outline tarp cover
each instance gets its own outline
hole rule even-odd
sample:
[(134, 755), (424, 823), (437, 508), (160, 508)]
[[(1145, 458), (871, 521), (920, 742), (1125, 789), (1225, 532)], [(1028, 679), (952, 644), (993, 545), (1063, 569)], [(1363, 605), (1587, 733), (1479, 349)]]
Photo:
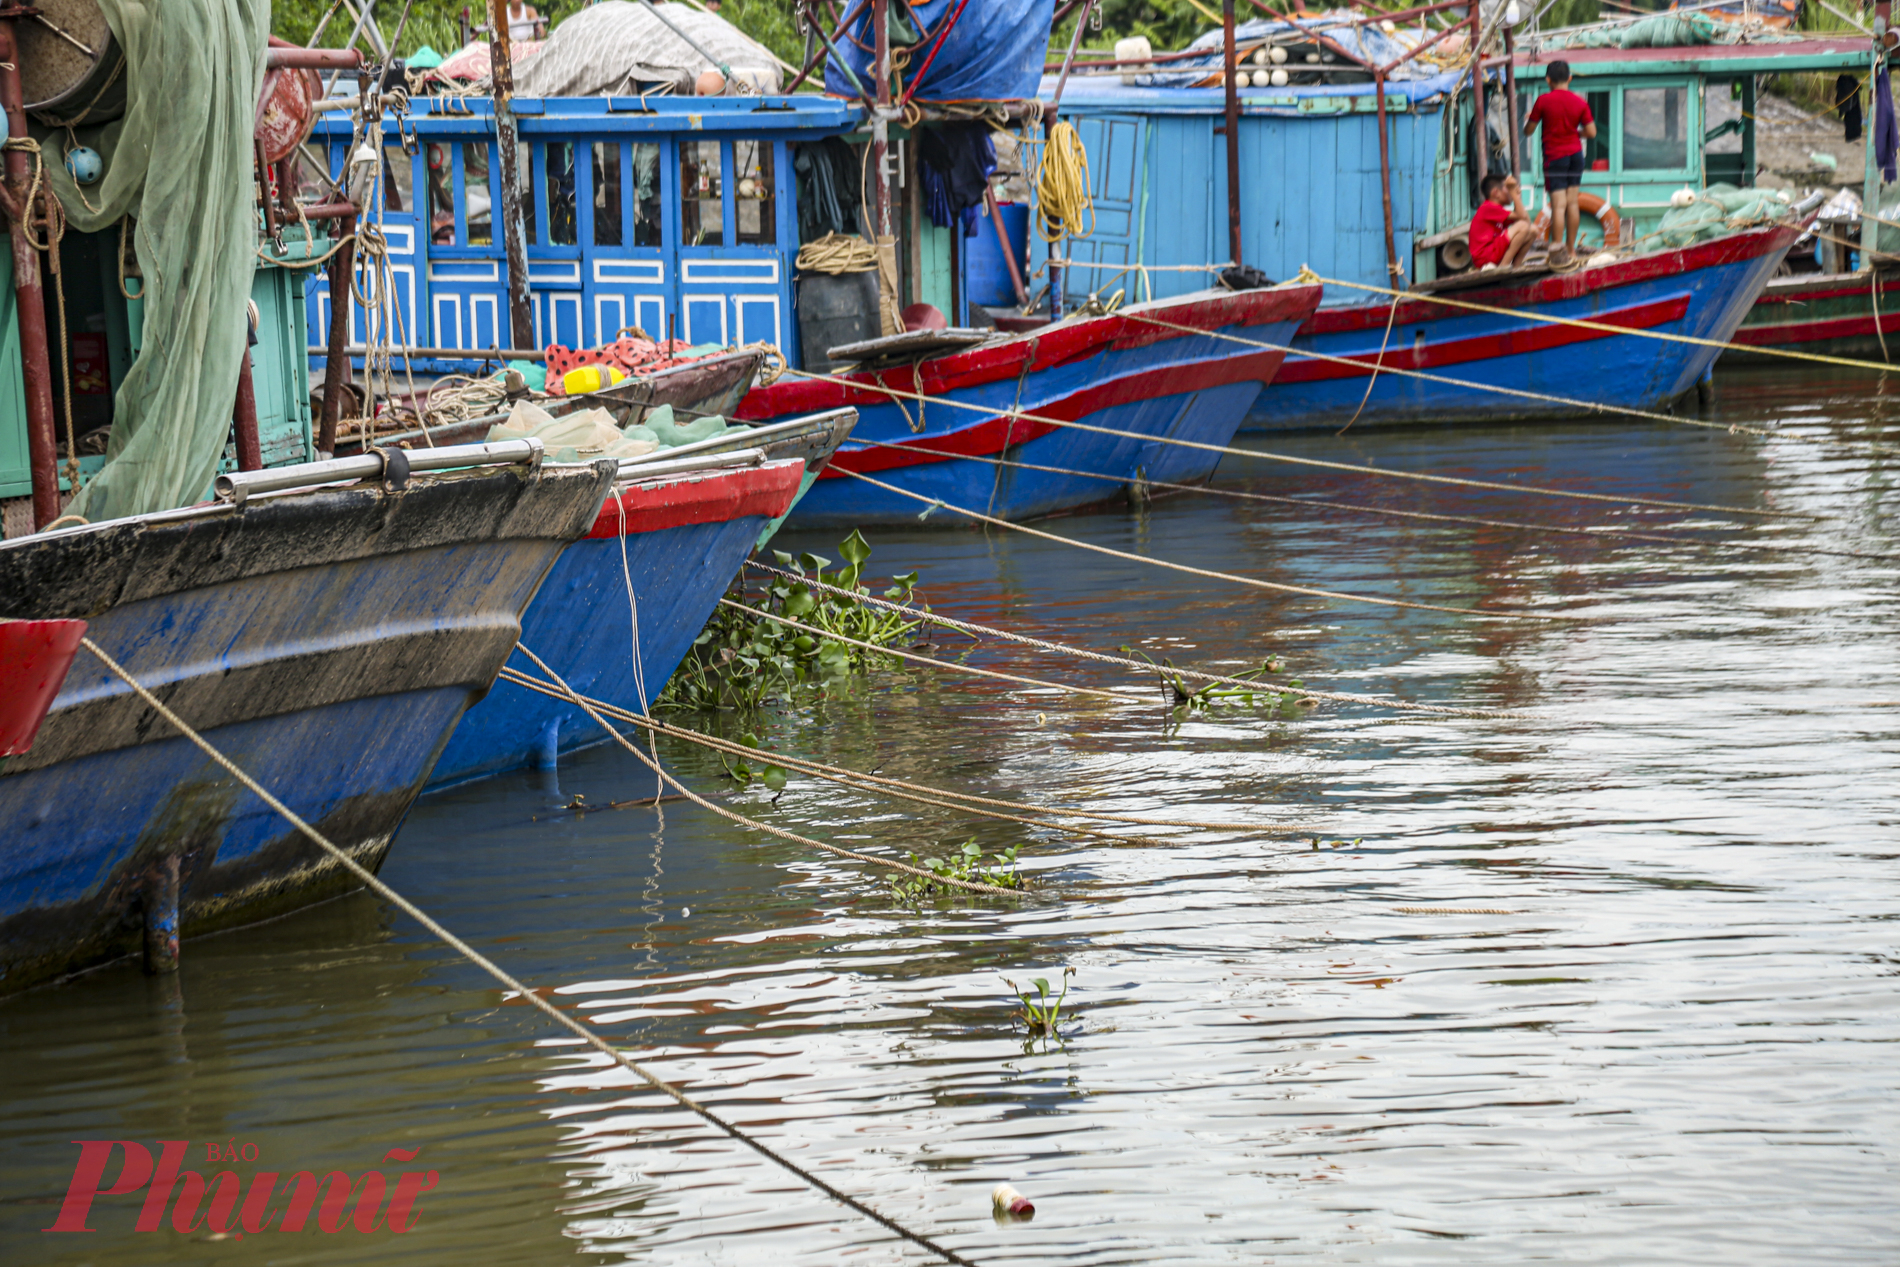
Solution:
[(1785, 34), (1721, 19), (1701, 11), (1679, 14), (1663, 13), (1641, 19), (1627, 25), (1596, 27), (1567, 32), (1554, 32), (1542, 39), (1543, 49), (1683, 47), (1709, 45), (1764, 44), (1795, 42), (1807, 37), (1800, 34)]
[(126, 57), (127, 107), (121, 119), (77, 130), (77, 142), (98, 150), (106, 161), (103, 179), (81, 191), (57, 159), (67, 146), (65, 134), (39, 136), (47, 154), (46, 177), (63, 204), (73, 230), (111, 229), (124, 215), (136, 216), (135, 252), (144, 280), (142, 351), (118, 389), (106, 463), (68, 509), (95, 521), (177, 508), (198, 501), (210, 487), (230, 432), (258, 242), (252, 167), (252, 131), (261, 86), (270, 12), (269, 0), (100, 0), (101, 8)]
[[(1032, 99), (1036, 93), (1048, 47), (1055, 0), (967, 0), (912, 97), (916, 102), (935, 102)], [(868, 3), (863, 14), (837, 43), (837, 50), (868, 92), (874, 89), (872, 66), (875, 37)], [(943, 23), (957, 13), (958, 0), (929, 0), (908, 10), (923, 39), (909, 50), (909, 69), (921, 70)], [(858, 94), (833, 57), (826, 57), (826, 91), (855, 98)]]
[[(671, 85), (716, 67), (640, 4), (619, 0), (604, 0), (559, 23), (534, 59), (516, 66), (517, 94), (534, 97), (604, 96), (652, 90), (655, 85)], [(760, 92), (775, 93), (781, 89), (780, 70), (768, 50), (719, 17), (675, 2), (655, 5), (663, 16), (733, 70), (733, 78)]]
[[(1375, 25), (1363, 24), (1365, 15), (1344, 9), (1297, 20), (1258, 19), (1236, 25), (1236, 43), (1245, 53), (1251, 45), (1277, 36), (1323, 35), (1366, 62), (1378, 65), (1391, 64), (1436, 31), (1422, 33), (1421, 29), (1400, 27), (1390, 35)], [(1218, 29), (1201, 34), (1184, 52), (1206, 52), (1207, 56), (1160, 64), (1168, 69), (1135, 75), (1134, 82), (1141, 86), (1185, 87), (1203, 82), (1211, 71), (1224, 69), (1224, 34)], [(1444, 74), (1447, 68), (1431, 64), (1428, 53), (1393, 70), (1389, 81), (1429, 80)], [(1291, 62), (1281, 67), (1293, 74), (1308, 73), (1311, 68)]]

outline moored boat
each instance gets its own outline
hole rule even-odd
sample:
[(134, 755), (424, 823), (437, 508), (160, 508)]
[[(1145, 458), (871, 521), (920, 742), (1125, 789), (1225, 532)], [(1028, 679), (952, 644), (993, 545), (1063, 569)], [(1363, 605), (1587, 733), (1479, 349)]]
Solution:
[[(738, 428), (712, 439), (623, 463), (619, 481), (583, 537), (564, 552), (523, 618), (521, 641), (583, 695), (644, 714), (661, 691), (753, 546), (772, 531), (851, 429), (856, 414), (848, 408), (760, 430)], [(444, 787), (524, 766), (553, 767), (561, 755), (608, 740), (597, 723), (576, 704), (546, 697), (504, 680), (461, 720), (435, 768), (431, 787)], [(539, 677), (534, 663), (516, 651), (514, 666)]]
[[(563, 548), (588, 530), (614, 474), (610, 463), (542, 467), (538, 444), (436, 451), (427, 461), (472, 469), (351, 485), (245, 496), (247, 489), (334, 480), (350, 468), (323, 463), (226, 477), (229, 500), (54, 531), (0, 543), (0, 619), (86, 621), (86, 635), (236, 763), (366, 867), (376, 869), (460, 715), (490, 686), (514, 644), (522, 611)], [(67, 671), (30, 747), (0, 767), (0, 992), (16, 990), (139, 950), (162, 962), (184, 937), (268, 918), (356, 887), (353, 878), (159, 717), (83, 648)]]
[[(913, 354), (886, 368), (873, 363), (838, 376), (787, 379), (748, 394), (738, 415), (759, 424), (813, 409), (855, 406), (862, 418), (855, 432), (790, 517), (794, 526), (915, 523), (932, 499), (1013, 520), (1051, 514), (1121, 495), (1102, 475), (1132, 486), (1149, 480), (1189, 484), (1209, 477), (1221, 455), (1169, 442), (1224, 446), (1282, 360), (1282, 352), (1233, 340), (1284, 345), (1319, 302), (1316, 286), (1285, 286), (1237, 291), (1208, 291), (1069, 320), (921, 360)], [(909, 492), (906, 497), (850, 477), (861, 472)], [(1064, 427), (1072, 421), (1122, 434)], [(1055, 467), (1081, 475), (1035, 470), (1031, 466)]]

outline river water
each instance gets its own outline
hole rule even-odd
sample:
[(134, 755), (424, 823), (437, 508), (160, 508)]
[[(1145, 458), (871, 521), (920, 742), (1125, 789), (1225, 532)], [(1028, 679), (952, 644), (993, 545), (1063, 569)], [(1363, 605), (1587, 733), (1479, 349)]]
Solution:
[[(1013, 535), (920, 529), (874, 536), (873, 575), (919, 568), (937, 609), (1084, 646), (1233, 671), (1277, 654), (1308, 687), (1520, 712), (1520, 720), (1450, 718), (1329, 704), (1304, 712), (1228, 706), (1190, 715), (918, 670), (890, 672), (763, 730), (783, 750), (994, 796), (1261, 829), (1124, 828), (1128, 841), (1026, 829), (795, 778), (777, 803), (755, 788), (731, 803), (788, 829), (891, 855), (1018, 843), (1039, 899), (901, 906), (869, 869), (745, 832), (691, 806), (561, 814), (576, 792), (597, 804), (651, 793), (652, 777), (613, 747), (582, 753), (557, 775), (512, 775), (424, 800), (405, 826), (384, 877), (487, 953), (790, 1157), (979, 1263), (1892, 1263), (1900, 1259), (1900, 787), (1900, 632), (1893, 562), (1854, 556), (1900, 551), (1893, 464), (1867, 443), (1900, 444), (1900, 384), (1785, 373), (1726, 372), (1710, 416), (1778, 434), (1591, 423), (1275, 438), (1274, 451), (1436, 473), (1816, 516), (1764, 519), (1452, 489), (1230, 459), (1221, 488), (1557, 525), (1709, 529), (1682, 543), (1524, 532), (1193, 495), (1041, 525), (1116, 549), (1277, 581), (1436, 604), (1579, 618), (1532, 622), (1369, 606), (1240, 588)], [(0, 1231), (9, 1263), (862, 1263), (929, 1261), (571, 1045), (380, 901), (360, 894), (267, 926), (189, 944), (175, 983), (121, 965), (0, 1003)], [(413, 1231), (236, 1237), (132, 1231), (138, 1196), (100, 1198), (89, 1235), (48, 1235), (84, 1139), (192, 1140), (191, 1166), (210, 1175), (206, 1148), (258, 1147), (235, 1171), (438, 1171)], [(1067, 683), (1154, 686), (1137, 673), (988, 644), (970, 662)], [(1026, 1042), (1005, 979), (1056, 978), (1074, 968), (1061, 1041)], [(677, 742), (660, 752), (693, 786), (718, 788), (718, 760)], [(988, 1193), (1005, 1180), (1037, 1203), (1032, 1223), (994, 1223)]]

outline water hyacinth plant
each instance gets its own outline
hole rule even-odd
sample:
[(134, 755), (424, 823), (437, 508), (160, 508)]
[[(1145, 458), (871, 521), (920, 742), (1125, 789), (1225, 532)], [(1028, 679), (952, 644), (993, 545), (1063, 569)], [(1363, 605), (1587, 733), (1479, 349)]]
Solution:
[[(803, 579), (774, 578), (763, 596), (753, 600), (740, 591), (727, 596), (739, 606), (722, 605), (703, 630), (657, 702), (657, 708), (680, 710), (749, 710), (827, 688), (855, 672), (896, 661), (841, 640), (845, 638), (883, 648), (909, 641), (921, 622), (903, 615), (874, 609), (816, 588)], [(841, 566), (822, 556), (773, 551), (778, 565), (803, 577), (859, 594), (870, 595), (861, 578), (872, 549), (856, 529), (840, 544)], [(882, 597), (927, 612), (915, 595), (917, 572), (892, 578)], [(809, 628), (796, 628), (784, 621), (794, 620)]]
[(1003, 979), (1022, 1004), (1010, 1019), (1021, 1021), (1027, 1029), (1031, 1039), (1061, 1039), (1057, 1030), (1070, 979), (1076, 971), (1072, 966), (1064, 966), (1061, 978), (1062, 985), (1061, 994), (1050, 1000), (1050, 982), (1045, 978), (1032, 978), (1029, 983), (1036, 991), (1035, 998), (1009, 978)]
[[(1027, 886), (1017, 866), (1017, 844), (991, 856), (990, 866), (983, 865), (981, 849), (973, 837), (947, 858), (909, 856), (911, 864), (946, 879), (977, 882), (1008, 889), (1021, 889)], [(927, 898), (947, 896), (957, 890), (932, 878), (900, 874), (891, 882), (897, 900), (907, 905), (917, 905)]]

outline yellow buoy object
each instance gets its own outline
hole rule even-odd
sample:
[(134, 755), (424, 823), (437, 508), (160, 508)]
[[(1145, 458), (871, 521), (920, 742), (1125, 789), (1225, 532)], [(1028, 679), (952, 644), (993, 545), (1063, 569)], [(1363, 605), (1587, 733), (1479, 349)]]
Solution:
[(566, 394), (573, 395), (599, 391), (625, 380), (626, 374), (610, 366), (596, 364), (581, 367), (568, 371), (561, 379)]

